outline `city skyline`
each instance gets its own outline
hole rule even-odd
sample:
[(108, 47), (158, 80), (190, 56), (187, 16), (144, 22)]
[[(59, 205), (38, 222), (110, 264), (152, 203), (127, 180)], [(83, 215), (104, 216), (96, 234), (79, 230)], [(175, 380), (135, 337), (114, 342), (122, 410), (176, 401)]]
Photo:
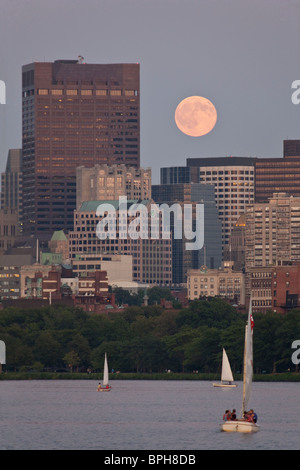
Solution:
[[(139, 63), (141, 72), (141, 166), (153, 168), (153, 184), (159, 183), (159, 167), (185, 165), (186, 158), (219, 157), (229, 155), (266, 158), (282, 156), (282, 142), (286, 139), (297, 139), (300, 107), (292, 103), (292, 82), (300, 78), (299, 61), (299, 32), (300, 4), (297, 0), (287, 4), (283, 0), (245, 1), (242, 5), (236, 0), (224, 3), (217, 0), (211, 2), (143, 1), (132, 0), (125, 4), (119, 0), (103, 1), (88, 0), (81, 9), (82, 2), (41, 2), (30, 0), (25, 4), (19, 0), (12, 2), (4, 0), (0, 22), (0, 39), (2, 46), (0, 53), (0, 79), (6, 82), (6, 104), (0, 105), (0, 170), (4, 170), (9, 148), (21, 148), (21, 89), (20, 76), (22, 65), (36, 61), (41, 62), (62, 59), (75, 59), (82, 54), (86, 63)], [(196, 138), (185, 135), (177, 128), (174, 118), (175, 109), (181, 100), (192, 95), (199, 95), (211, 100), (217, 110), (218, 118), (215, 128), (207, 135)]]

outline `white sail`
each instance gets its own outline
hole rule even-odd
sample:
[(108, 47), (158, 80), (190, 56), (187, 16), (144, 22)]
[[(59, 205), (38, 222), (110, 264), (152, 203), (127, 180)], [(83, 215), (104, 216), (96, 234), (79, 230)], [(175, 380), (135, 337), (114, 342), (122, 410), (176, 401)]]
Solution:
[(253, 328), (254, 324), (252, 314), (252, 300), (250, 297), (250, 303), (248, 317), (245, 334), (244, 361), (243, 388), (243, 395), (242, 404), (241, 419), (235, 420), (224, 421), (221, 425), (221, 430), (226, 432), (230, 432), (251, 433), (259, 431), (260, 427), (256, 422), (250, 421), (243, 419), (244, 412), (248, 410), (248, 403), (250, 395), (251, 388), (253, 375)]
[(221, 381), (224, 382), (233, 382), (233, 377), (228, 357), (224, 348), (223, 349), (222, 370), (221, 377)]
[(105, 352), (104, 368), (103, 377), (103, 386), (107, 386), (109, 383), (109, 376), (108, 367), (107, 356)]
[(249, 400), (251, 389), (253, 374), (253, 328), (252, 305), (252, 301), (250, 297), (250, 304), (249, 308), (248, 319), (245, 332), (244, 364), (243, 389), (242, 416), (244, 412), (247, 409), (247, 405)]

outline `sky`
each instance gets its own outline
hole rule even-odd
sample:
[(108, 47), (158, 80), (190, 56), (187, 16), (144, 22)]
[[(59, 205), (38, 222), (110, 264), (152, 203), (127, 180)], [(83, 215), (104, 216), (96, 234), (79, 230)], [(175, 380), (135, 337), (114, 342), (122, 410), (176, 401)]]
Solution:
[[(300, 0), (0, 0), (0, 79), (6, 82), (6, 104), (0, 104), (0, 172), (5, 170), (8, 148), (21, 148), (21, 67), (34, 61), (53, 61), (59, 59), (76, 59), (81, 54), (87, 63), (140, 63), (141, 117), (141, 167), (152, 167), (152, 182), (158, 185), (160, 167), (185, 166), (187, 158), (234, 156), (282, 157), (284, 139), (300, 139), (300, 106), (292, 103), (292, 82), (300, 79)], [(214, 105), (219, 116), (212, 132), (200, 137), (191, 137), (181, 132), (176, 125), (174, 115), (177, 105), (184, 99), (193, 95), (207, 97)]]

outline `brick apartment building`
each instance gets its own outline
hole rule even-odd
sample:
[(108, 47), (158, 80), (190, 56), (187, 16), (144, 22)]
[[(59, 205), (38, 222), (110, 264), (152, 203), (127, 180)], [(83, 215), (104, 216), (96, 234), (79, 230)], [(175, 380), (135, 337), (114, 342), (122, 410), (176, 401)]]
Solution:
[(252, 307), (254, 313), (258, 312), (265, 313), (268, 311), (272, 311), (276, 313), (283, 314), (294, 308), (300, 308), (300, 262), (287, 262), (275, 266), (261, 267), (254, 267), (250, 268), (250, 287), (252, 298)]

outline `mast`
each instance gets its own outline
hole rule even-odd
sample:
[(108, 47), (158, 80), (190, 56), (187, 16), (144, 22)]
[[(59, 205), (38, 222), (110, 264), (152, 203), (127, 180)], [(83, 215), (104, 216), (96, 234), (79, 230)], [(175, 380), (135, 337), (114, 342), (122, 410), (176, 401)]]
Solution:
[(252, 334), (254, 324), (252, 316), (252, 300), (250, 296), (250, 304), (249, 308), (248, 319), (245, 330), (245, 339), (244, 360), (243, 383), (243, 392), (242, 413), (244, 413), (246, 407), (250, 396), (251, 387), (253, 375), (253, 332)]
[(245, 336), (244, 351), (243, 370), (243, 392), (242, 405), (241, 418), (243, 418), (244, 413), (245, 409), (245, 405), (246, 389), (246, 378), (247, 362), (246, 358), (247, 344), (247, 325), (246, 323), (245, 332)]

